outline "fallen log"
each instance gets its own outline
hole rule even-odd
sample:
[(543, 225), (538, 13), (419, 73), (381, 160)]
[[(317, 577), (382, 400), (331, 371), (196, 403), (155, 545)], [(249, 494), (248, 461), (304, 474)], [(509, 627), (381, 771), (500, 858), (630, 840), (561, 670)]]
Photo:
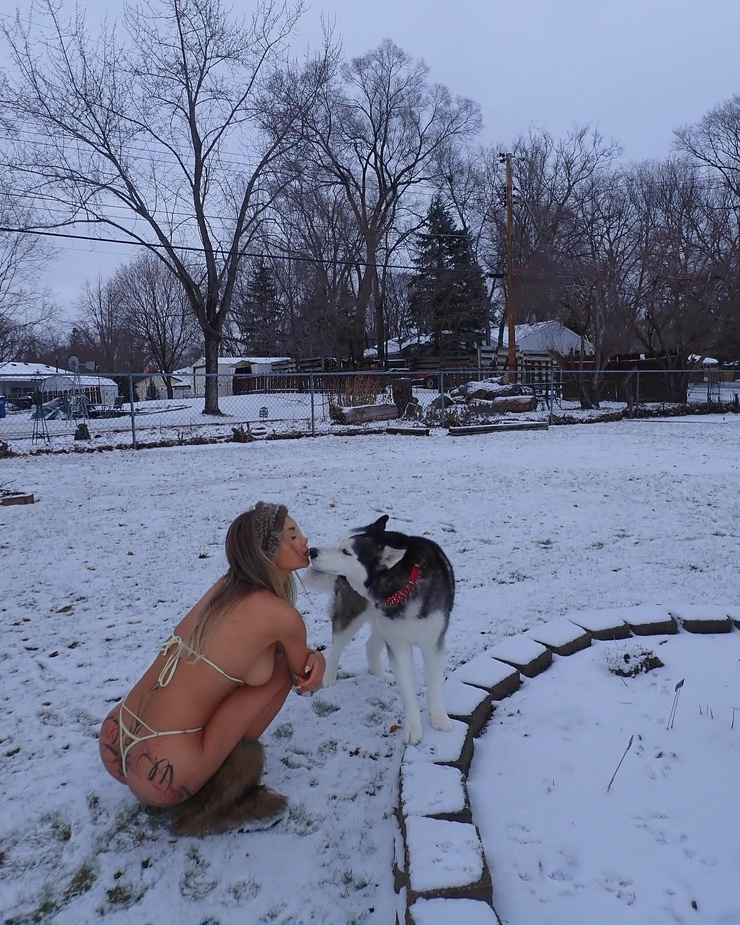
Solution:
[(470, 407), (481, 409), (485, 409), (493, 413), (519, 413), (528, 412), (536, 410), (537, 404), (537, 400), (535, 396), (521, 396), (515, 397), (488, 399), (471, 399), (468, 403)]
[(375, 404), (351, 407), (341, 407), (335, 408), (331, 416), (333, 421), (340, 424), (355, 424), (370, 421), (398, 419), (398, 407), (394, 404)]

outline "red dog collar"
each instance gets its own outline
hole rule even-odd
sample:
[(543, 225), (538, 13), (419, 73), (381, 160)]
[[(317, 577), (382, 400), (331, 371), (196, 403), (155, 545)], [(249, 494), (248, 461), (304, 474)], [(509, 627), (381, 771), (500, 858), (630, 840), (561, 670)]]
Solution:
[(418, 565), (414, 564), (411, 569), (406, 585), (395, 592), (383, 601), (383, 606), (394, 606), (399, 604), (406, 600), (410, 595), (415, 582), (418, 577), (420, 570)]

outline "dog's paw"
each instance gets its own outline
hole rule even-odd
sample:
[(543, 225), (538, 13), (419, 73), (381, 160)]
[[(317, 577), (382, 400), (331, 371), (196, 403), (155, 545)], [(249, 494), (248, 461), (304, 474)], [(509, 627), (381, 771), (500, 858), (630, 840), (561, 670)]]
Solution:
[(431, 715), (430, 721), (433, 728), (440, 731), (447, 732), (452, 731), (453, 727), (452, 722), (446, 713)]
[(403, 740), (404, 744), (412, 745), (417, 744), (422, 741), (422, 727), (420, 722), (418, 723), (414, 722), (404, 726)]
[(388, 671), (386, 671), (383, 667), (369, 666), (369, 673), (385, 681), (390, 684), (394, 682), (394, 678), (392, 674)]

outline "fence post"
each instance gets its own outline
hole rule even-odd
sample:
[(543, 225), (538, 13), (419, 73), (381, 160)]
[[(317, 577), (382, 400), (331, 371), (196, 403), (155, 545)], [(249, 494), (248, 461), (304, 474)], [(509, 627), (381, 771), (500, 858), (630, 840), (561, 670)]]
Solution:
[(132, 445), (134, 449), (138, 449), (136, 438), (135, 413), (134, 408), (134, 398), (133, 377), (131, 373), (129, 373), (129, 395), (130, 411), (132, 434)]
[(439, 375), (440, 399), (441, 423), (442, 428), (445, 426), (445, 418), (446, 414), (444, 386), (444, 374), (441, 368)]
[(549, 401), (549, 425), (552, 425), (553, 421), (553, 414), (555, 395), (555, 373), (554, 364), (551, 362), (549, 369), (548, 395)]
[(315, 420), (315, 397), (314, 376), (312, 372), (309, 377), (310, 398), (311, 406), (311, 436), (316, 437)]
[(637, 417), (640, 403), (640, 372), (639, 368), (636, 372), (635, 397), (635, 414)]

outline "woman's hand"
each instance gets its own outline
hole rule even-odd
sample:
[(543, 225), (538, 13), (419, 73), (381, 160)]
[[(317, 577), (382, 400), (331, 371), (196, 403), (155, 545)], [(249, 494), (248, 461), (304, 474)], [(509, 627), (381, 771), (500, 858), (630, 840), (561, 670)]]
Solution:
[(303, 676), (295, 676), (295, 682), (296, 688), (299, 693), (316, 691), (321, 685), (325, 669), (325, 659), (322, 653), (315, 650), (308, 650), (305, 668)]

